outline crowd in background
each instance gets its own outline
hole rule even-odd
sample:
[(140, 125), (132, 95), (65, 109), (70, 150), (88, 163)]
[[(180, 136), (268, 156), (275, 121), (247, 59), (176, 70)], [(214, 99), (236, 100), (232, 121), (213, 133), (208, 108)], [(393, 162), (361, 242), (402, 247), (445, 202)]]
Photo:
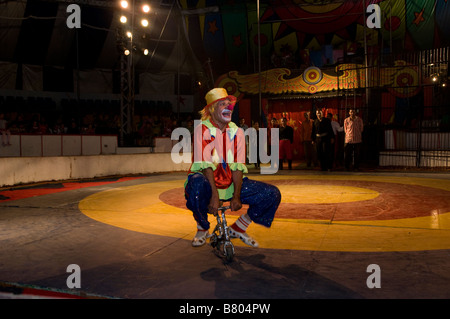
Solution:
[[(2, 120), (3, 130), (9, 134), (15, 135), (20, 134), (87, 134), (120, 135), (121, 122), (120, 115), (114, 112), (91, 112), (78, 116), (47, 114), (38, 113), (0, 112)], [(170, 137), (173, 129), (181, 126), (193, 130), (193, 115), (189, 114), (183, 114), (182, 120), (178, 120), (177, 114), (169, 112), (154, 114), (147, 112), (148, 114), (135, 115), (134, 119), (131, 139), (131, 143), (136, 146), (154, 146), (154, 139), (157, 137)]]

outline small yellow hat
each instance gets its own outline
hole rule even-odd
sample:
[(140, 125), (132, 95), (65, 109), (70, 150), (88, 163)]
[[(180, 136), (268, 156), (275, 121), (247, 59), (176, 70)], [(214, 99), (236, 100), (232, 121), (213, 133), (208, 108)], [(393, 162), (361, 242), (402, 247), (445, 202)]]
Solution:
[(207, 103), (206, 108), (207, 108), (212, 104), (218, 101), (228, 99), (231, 101), (231, 107), (234, 107), (235, 103), (236, 103), (237, 99), (234, 95), (229, 95), (226, 89), (222, 88), (214, 88), (209, 91), (205, 96), (206, 101)]

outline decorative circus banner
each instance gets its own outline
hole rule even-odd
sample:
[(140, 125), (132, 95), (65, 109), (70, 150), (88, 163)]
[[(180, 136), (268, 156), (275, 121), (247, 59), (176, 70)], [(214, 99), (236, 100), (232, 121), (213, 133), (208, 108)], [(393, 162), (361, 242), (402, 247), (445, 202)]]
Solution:
[[(231, 71), (219, 77), (216, 83), (216, 87), (223, 87), (230, 93), (240, 99), (246, 94), (254, 95), (259, 93), (259, 87), (262, 94), (311, 94), (341, 90), (346, 90), (361, 89), (366, 87), (366, 71), (364, 66), (359, 64), (341, 64), (336, 67), (333, 74), (329, 74), (317, 67), (309, 67), (299, 76), (290, 79), (291, 71), (286, 68), (278, 68), (265, 71), (260, 74), (256, 73), (250, 74), (241, 74), (237, 71)], [(419, 69), (417, 66), (409, 65), (404, 61), (395, 61), (394, 67), (374, 68), (369, 69), (369, 76), (368, 87), (386, 87), (393, 95), (404, 98), (416, 95), (421, 89), (419, 78)]]

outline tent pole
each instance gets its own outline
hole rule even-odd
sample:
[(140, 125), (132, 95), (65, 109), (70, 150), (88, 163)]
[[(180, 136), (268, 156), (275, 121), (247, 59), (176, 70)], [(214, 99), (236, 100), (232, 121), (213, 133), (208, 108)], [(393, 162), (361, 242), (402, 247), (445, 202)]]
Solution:
[(262, 116), (261, 118), (262, 112), (262, 105), (261, 84), (261, 42), (260, 35), (261, 37), (260, 22), (260, 4), (259, 0), (257, 0), (257, 28), (258, 58), (258, 95), (259, 113), (258, 117), (260, 120), (260, 124), (262, 128)]

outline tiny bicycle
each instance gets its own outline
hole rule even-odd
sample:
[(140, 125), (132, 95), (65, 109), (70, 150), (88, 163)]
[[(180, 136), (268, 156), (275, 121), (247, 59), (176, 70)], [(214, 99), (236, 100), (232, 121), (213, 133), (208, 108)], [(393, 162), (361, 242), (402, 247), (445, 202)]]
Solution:
[(226, 210), (231, 209), (231, 206), (221, 206), (218, 213), (216, 217), (217, 219), (217, 224), (214, 229), (210, 237), (210, 245), (215, 249), (216, 249), (219, 254), (225, 258), (227, 262), (231, 262), (234, 256), (234, 246), (230, 240), (227, 222), (226, 220), (225, 213)]

